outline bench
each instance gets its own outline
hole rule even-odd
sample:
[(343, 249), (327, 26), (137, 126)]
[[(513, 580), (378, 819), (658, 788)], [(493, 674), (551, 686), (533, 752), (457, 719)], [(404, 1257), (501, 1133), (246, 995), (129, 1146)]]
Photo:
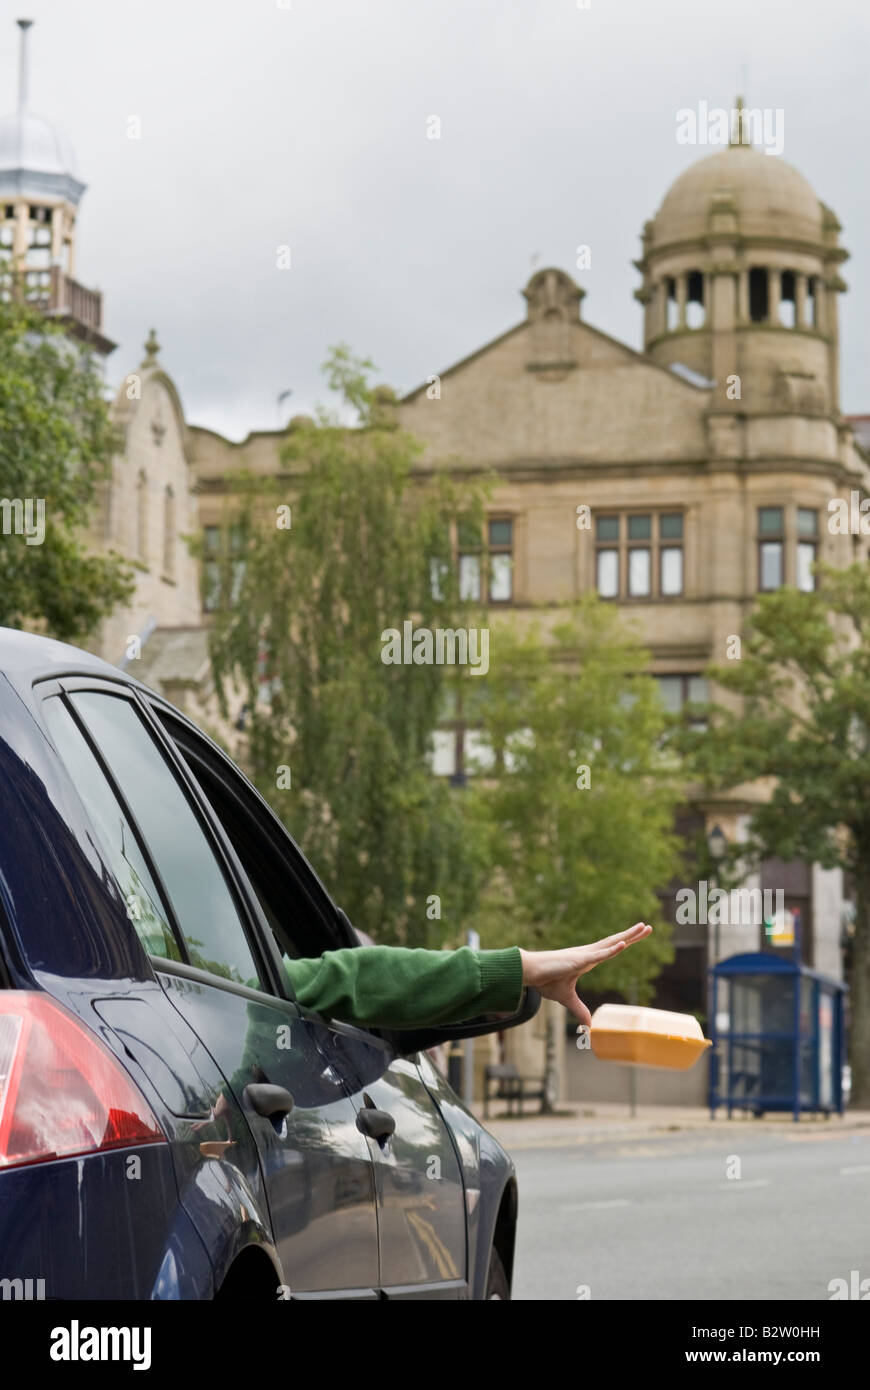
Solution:
[(484, 1117), (489, 1118), (489, 1099), (505, 1100), (508, 1106), (507, 1115), (515, 1114), (514, 1106), (518, 1107), (517, 1113), (522, 1114), (524, 1100), (539, 1100), (543, 1111), (546, 1095), (545, 1078), (522, 1077), (514, 1064), (490, 1064), (484, 1068)]

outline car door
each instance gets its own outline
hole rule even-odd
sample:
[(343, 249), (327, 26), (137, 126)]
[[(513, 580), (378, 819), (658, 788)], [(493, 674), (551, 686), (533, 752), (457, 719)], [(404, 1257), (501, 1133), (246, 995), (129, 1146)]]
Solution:
[(378, 1297), (377, 1216), (372, 1162), (366, 1140), (356, 1125), (356, 1110), (337, 1071), (326, 1060), (310, 1024), (281, 987), (282, 973), (270, 934), (242, 869), (185, 765), (139, 698), (108, 682), (65, 682), (64, 703), (111, 778), (122, 813), (146, 856), (149, 878), (146, 911), (161, 920), (178, 947), (175, 960), (160, 954), (159, 933), (151, 944), (152, 963), (174, 1007), (205, 1046), (228, 1082), (210, 1120), (198, 1130), (200, 1141), (231, 1162), (237, 1139), (230, 1120), (240, 1106), (256, 1143), (275, 1241), (286, 1279), (285, 1297)]
[(390, 1118), (395, 1128), (381, 1140), (374, 1134), (369, 1141), (375, 1167), (378, 1200), (381, 1286), (387, 1298), (468, 1298), (466, 1195), (454, 1140), (436, 1104), (422, 1080), (415, 1057), (399, 1057), (387, 1037), (332, 1020), (327, 1028), (331, 1055), (347, 1076), (352, 1071), (358, 1082), (353, 1098), (358, 1105)]
[[(466, 1208), (462, 1174), (451, 1135), (413, 1060), (398, 1056), (388, 1036), (303, 1011), (329, 1070), (344, 1079), (373, 1160), (377, 1192), (381, 1289), (389, 1298), (467, 1298)], [(156, 703), (155, 712), (186, 761), (239, 857), (284, 958), (319, 956), (325, 949), (358, 944), (352, 929), (339, 915), (319, 881), (272, 812), (228, 760), (174, 712)]]

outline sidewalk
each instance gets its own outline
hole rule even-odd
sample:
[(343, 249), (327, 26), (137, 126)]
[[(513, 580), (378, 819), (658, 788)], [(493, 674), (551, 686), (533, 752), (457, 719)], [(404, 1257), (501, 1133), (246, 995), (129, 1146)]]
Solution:
[(743, 1130), (755, 1133), (771, 1132), (820, 1139), (840, 1134), (864, 1131), (870, 1139), (870, 1111), (855, 1110), (829, 1117), (805, 1116), (796, 1124), (790, 1115), (769, 1114), (759, 1119), (748, 1113), (736, 1112), (729, 1122), (726, 1110), (720, 1109), (715, 1120), (711, 1119), (709, 1109), (697, 1107), (639, 1105), (633, 1118), (626, 1103), (566, 1103), (561, 1104), (556, 1115), (544, 1116), (530, 1113), (520, 1118), (492, 1114), (489, 1120), (482, 1119), (482, 1106), (476, 1112), (484, 1125), (509, 1151), (529, 1148), (572, 1146), (587, 1143), (681, 1132), (725, 1133)]

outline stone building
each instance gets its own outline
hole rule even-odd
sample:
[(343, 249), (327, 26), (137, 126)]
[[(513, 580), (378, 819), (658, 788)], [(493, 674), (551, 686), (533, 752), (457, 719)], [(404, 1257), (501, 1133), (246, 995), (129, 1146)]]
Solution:
[[(184, 538), (198, 532), (199, 524), (188, 432), (177, 388), (157, 360), (158, 344), (152, 330), (140, 368), (123, 379), (111, 408), (121, 440), (93, 527), (92, 545), (121, 552), (133, 565), (137, 587), (129, 607), (111, 614), (91, 643), (101, 656), (121, 666), (138, 659), (144, 675), (181, 700), (207, 685), (207, 644), (203, 626), (198, 566)], [(67, 326), (72, 340), (87, 346), (103, 366), (116, 346), (104, 333), (102, 295), (74, 279), (78, 206), (86, 189), (68, 138), (57, 125), (29, 110), (28, 40), (31, 21), (19, 19), (20, 40), (18, 109), (0, 121), (0, 249), (23, 275), (26, 298)]]
[[(677, 178), (642, 231), (636, 296), (643, 310), (643, 347), (637, 350), (584, 321), (582, 288), (560, 268), (539, 269), (524, 288), (525, 312), (518, 322), (404, 396), (394, 407), (400, 423), (426, 443), (419, 470), (446, 463), (460, 472), (494, 471), (498, 478), (482, 536), (457, 536), (463, 590), (513, 622), (555, 614), (555, 606), (595, 589), (642, 632), (665, 703), (674, 710), (707, 694), (702, 671), (711, 660), (723, 660), (758, 594), (785, 584), (810, 589), (815, 559), (842, 565), (867, 556), (867, 537), (829, 532), (829, 500), (870, 492), (870, 416), (846, 418), (840, 413), (837, 297), (845, 290), (838, 220), (795, 168), (750, 146), (738, 125), (736, 142), (698, 160)], [(207, 556), (218, 546), (235, 470), (278, 474), (285, 431), (254, 431), (240, 444), (186, 422), (176, 387), (161, 365), (153, 331), (141, 367), (121, 384), (113, 409), (124, 433), (93, 543), (120, 549), (135, 565), (138, 585), (131, 608), (108, 619), (99, 638), (100, 651), (198, 713), (208, 706), (208, 558), (203, 582), (182, 538), (203, 533)], [(84, 188), (65, 137), (28, 111), (24, 56), (19, 110), (0, 124), (0, 242), (25, 259), (34, 297), (103, 355), (114, 347), (103, 333), (101, 296), (74, 281), (75, 215)], [(789, 922), (800, 921), (804, 957), (819, 969), (840, 977), (842, 921), (848, 905), (840, 873), (814, 865), (769, 863), (749, 886), (784, 890)], [(674, 1008), (704, 1008), (704, 970), (711, 957), (771, 944), (760, 923), (676, 928), (677, 959), (662, 977), (658, 1003)], [(688, 807), (684, 830), (714, 830), (739, 843), (758, 789), (745, 787), (714, 804)], [(457, 717), (438, 732), (435, 769), (461, 783), (475, 748), (475, 733)]]

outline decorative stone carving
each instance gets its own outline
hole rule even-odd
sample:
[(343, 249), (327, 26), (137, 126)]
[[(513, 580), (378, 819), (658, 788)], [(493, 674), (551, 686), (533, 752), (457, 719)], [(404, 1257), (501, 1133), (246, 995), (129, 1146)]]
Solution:
[(551, 267), (540, 270), (532, 276), (523, 292), (528, 305), (528, 317), (531, 322), (558, 319), (575, 323), (579, 317), (579, 306), (585, 292), (563, 271)]
[(579, 320), (579, 305), (584, 293), (566, 273), (556, 268), (547, 268), (533, 274), (523, 292), (527, 302), (530, 327), (530, 354), (527, 364), (528, 370), (537, 372), (542, 381), (554, 382), (564, 379), (566, 374), (577, 366), (576, 355), (573, 339), (573, 326)]
[(781, 408), (803, 414), (824, 413), (827, 409), (827, 393), (824, 383), (814, 374), (798, 366), (785, 366), (776, 371), (775, 384), (775, 402)]

